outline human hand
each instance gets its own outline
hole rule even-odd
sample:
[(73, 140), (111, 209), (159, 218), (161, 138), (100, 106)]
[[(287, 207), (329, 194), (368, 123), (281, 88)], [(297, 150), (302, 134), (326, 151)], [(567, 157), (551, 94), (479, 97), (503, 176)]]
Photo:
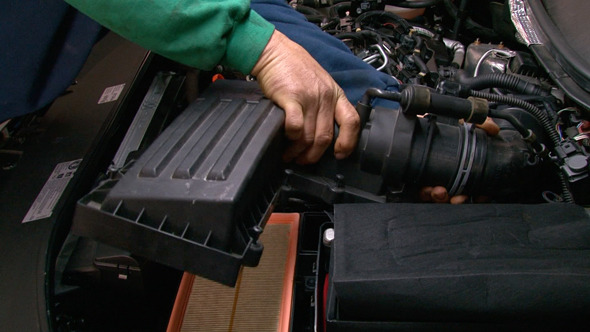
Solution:
[[(469, 195), (462, 195), (450, 196), (448, 193), (446, 188), (442, 186), (427, 186), (420, 189), (419, 196), (420, 200), (424, 202), (444, 203), (457, 204), (462, 204), (469, 200)], [(477, 126), (485, 131), (488, 135), (493, 136), (497, 135), (500, 130), (499, 126), (490, 118), (488, 117), (484, 123)], [(473, 199), (477, 202), (484, 202), (488, 197), (480, 196)]]
[(284, 153), (285, 161), (295, 160), (299, 164), (307, 164), (317, 162), (332, 142), (334, 134), (334, 118), (339, 126), (339, 134), (334, 145), (334, 154), (337, 159), (345, 158), (353, 152), (357, 142), (360, 125), (360, 120), (357, 112), (347, 99), (343, 91), (332, 78), (311, 56), (307, 51), (281, 33), (275, 30), (270, 40), (252, 71), (265, 95), (285, 111), (285, 130), (287, 138), (293, 142)]

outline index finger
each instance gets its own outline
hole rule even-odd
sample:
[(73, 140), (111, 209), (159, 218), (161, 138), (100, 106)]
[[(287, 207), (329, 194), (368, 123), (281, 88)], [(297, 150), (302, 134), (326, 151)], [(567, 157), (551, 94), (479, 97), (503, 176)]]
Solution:
[(339, 97), (335, 112), (335, 119), (339, 126), (339, 133), (335, 143), (334, 150), (335, 157), (338, 159), (342, 159), (348, 157), (354, 150), (356, 146), (360, 129), (360, 118), (358, 113), (342, 93)]
[(306, 128), (313, 129), (314, 133), (313, 142), (301, 157), (296, 160), (302, 164), (314, 163), (318, 161), (332, 142), (334, 133), (334, 103), (320, 103), (318, 111), (308, 110), (306, 120), (310, 122), (306, 124)]

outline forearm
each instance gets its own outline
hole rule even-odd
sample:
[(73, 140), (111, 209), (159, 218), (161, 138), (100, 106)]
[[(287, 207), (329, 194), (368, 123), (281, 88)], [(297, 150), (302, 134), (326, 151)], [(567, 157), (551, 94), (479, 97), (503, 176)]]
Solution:
[(98, 0), (65, 0), (69, 3), (104, 26), (132, 41), (163, 56), (187, 65), (203, 69), (210, 69), (219, 64), (227, 65), (244, 73), (249, 73), (252, 69), (271, 36), (275, 27), (250, 9), (250, 2), (245, 0)]
[(209, 69), (220, 63), (228, 65), (244, 73), (252, 73), (257, 76), (259, 84), (267, 97), (285, 110), (286, 116), (285, 129), (287, 137), (294, 142), (285, 153), (285, 160), (296, 160), (301, 163), (312, 163), (317, 161), (332, 141), (334, 133), (334, 118), (340, 127), (340, 133), (335, 143), (334, 151), (337, 158), (344, 158), (352, 152), (356, 143), (359, 127), (358, 115), (340, 88), (323, 68), (301, 47), (273, 28), (275, 27), (249, 8), (251, 3), (247, 0), (66, 0), (81, 11), (105, 26), (125, 37), (155, 52), (182, 63), (204, 69)]

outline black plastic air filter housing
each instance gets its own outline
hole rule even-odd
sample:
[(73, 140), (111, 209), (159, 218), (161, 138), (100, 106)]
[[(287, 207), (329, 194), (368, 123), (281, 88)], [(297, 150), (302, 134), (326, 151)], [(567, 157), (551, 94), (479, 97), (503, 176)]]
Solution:
[(217, 81), (179, 116), (151, 145), (120, 179), (106, 181), (78, 202), (73, 224), (73, 232), (129, 251), (161, 263), (197, 274), (228, 285), (234, 285), (241, 265), (256, 266), (262, 253), (262, 245), (257, 242), (278, 194), (284, 172), (281, 164), (284, 112), (263, 96), (255, 83), (239, 81)]

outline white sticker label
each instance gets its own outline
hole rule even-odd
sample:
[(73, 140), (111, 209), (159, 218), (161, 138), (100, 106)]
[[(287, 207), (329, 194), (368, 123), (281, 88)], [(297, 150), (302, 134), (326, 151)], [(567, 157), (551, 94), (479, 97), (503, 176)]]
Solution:
[(125, 84), (119, 84), (121, 85), (112, 86), (105, 89), (98, 102), (98, 104), (101, 104), (114, 101), (118, 99), (120, 95), (124, 88)]
[(43, 187), (22, 221), (24, 223), (50, 217), (56, 204), (57, 204), (67, 185), (75, 173), (82, 159), (72, 161), (59, 163), (55, 168)]

